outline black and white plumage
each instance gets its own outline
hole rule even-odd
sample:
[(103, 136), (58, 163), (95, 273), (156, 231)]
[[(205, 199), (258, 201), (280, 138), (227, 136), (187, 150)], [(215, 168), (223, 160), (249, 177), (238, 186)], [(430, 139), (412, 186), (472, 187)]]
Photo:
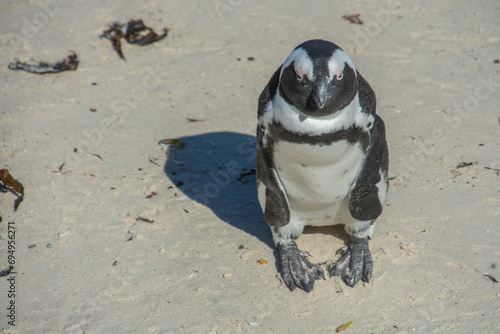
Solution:
[(259, 199), (266, 221), (271, 227), (274, 241), (279, 251), (282, 278), (290, 289), (301, 288), (308, 292), (312, 290), (315, 280), (324, 277), (323, 270), (307, 260), (307, 252), (299, 250), (294, 240), (300, 236), (305, 225), (327, 225), (344, 224), (346, 231), (351, 237), (340, 259), (328, 268), (331, 276), (340, 275), (351, 288), (360, 280), (367, 282), (371, 279), (373, 264), (367, 241), (372, 238), (376, 219), (381, 214), (388, 188), (388, 151), (383, 120), (376, 114), (376, 99), (372, 88), (358, 72), (349, 56), (338, 45), (322, 40), (310, 40), (296, 47), (274, 74), (259, 97), (258, 110), (257, 147), (256, 168)]

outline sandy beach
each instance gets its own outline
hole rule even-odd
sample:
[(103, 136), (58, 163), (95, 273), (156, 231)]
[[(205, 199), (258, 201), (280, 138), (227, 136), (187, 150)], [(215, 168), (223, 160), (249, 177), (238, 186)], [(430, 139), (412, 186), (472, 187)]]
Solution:
[[(13, 271), (0, 279), (0, 333), (334, 333), (341, 324), (353, 322), (343, 333), (500, 333), (500, 272), (500, 2), (490, 1), (282, 1), (201, 0), (197, 1), (94, 1), (43, 0), (39, 1), (3, 1), (0, 5), (0, 165), (24, 186), (24, 200), (14, 212), (15, 193), (0, 193), (0, 271), (13, 264)], [(316, 282), (313, 292), (289, 291), (280, 278), (271, 234), (258, 203), (254, 174), (258, 95), (296, 44), (315, 38), (330, 40), (344, 49), (377, 94), (377, 111), (385, 121), (390, 157), (388, 201), (370, 244), (375, 264), (371, 283), (349, 288), (338, 276)], [(137, 18), (159, 33), (166, 26), (169, 30), (166, 38), (142, 47), (121, 41), (125, 61), (120, 59), (108, 39), (98, 37), (114, 22), (124, 23)], [(348, 240), (342, 226), (308, 228), (297, 243), (311, 254), (310, 262), (326, 264), (340, 256), (335, 252)], [(7, 69), (12, 60), (58, 62), (74, 51), (79, 57), (77, 70), (43, 75)], [(351, 23), (341, 17), (357, 13), (364, 24)], [(158, 144), (163, 139), (176, 139), (170, 149)]]

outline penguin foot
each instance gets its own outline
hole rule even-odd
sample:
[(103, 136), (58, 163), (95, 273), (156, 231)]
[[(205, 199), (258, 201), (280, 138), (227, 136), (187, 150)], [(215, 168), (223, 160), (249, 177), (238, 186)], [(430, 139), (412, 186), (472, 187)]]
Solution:
[(342, 255), (338, 261), (329, 266), (330, 276), (341, 276), (344, 282), (350, 287), (354, 287), (360, 279), (364, 282), (368, 283), (371, 277), (373, 269), (373, 260), (368, 245), (368, 239), (364, 238), (352, 237), (347, 246), (343, 247), (340, 251)]
[(290, 241), (288, 242), (280, 242), (278, 245), (280, 256), (281, 274), (285, 283), (292, 292), (297, 287), (298, 287), (308, 292), (312, 291), (315, 280), (321, 278), (325, 280), (324, 271), (319, 267), (310, 263), (306, 258), (309, 254), (304, 251), (300, 251), (294, 241)]

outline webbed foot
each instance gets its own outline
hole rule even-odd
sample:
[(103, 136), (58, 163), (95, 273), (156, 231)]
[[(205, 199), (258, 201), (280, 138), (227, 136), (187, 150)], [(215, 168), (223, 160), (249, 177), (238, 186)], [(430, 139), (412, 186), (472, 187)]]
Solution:
[(330, 276), (341, 276), (345, 283), (353, 288), (360, 279), (364, 282), (368, 283), (371, 277), (373, 269), (373, 260), (368, 245), (368, 239), (364, 238), (352, 237), (347, 246), (342, 249), (343, 253), (340, 259), (336, 262), (329, 266)]
[(309, 293), (313, 288), (315, 280), (320, 278), (325, 279), (323, 270), (318, 266), (312, 264), (305, 258), (309, 254), (304, 251), (300, 251), (294, 241), (287, 242), (280, 242), (278, 246), (280, 257), (281, 273), (283, 280), (292, 292), (297, 286)]

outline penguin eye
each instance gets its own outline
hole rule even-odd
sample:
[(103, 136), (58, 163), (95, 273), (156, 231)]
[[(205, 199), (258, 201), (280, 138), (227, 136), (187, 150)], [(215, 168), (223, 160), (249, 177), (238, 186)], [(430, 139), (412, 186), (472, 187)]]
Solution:
[(340, 74), (337, 74), (335, 77), (336, 80), (339, 81), (343, 79), (343, 72), (340, 72)]
[(299, 72), (295, 72), (296, 77), (298, 81), (302, 81), (303, 77), (304, 76), (300, 73)]

